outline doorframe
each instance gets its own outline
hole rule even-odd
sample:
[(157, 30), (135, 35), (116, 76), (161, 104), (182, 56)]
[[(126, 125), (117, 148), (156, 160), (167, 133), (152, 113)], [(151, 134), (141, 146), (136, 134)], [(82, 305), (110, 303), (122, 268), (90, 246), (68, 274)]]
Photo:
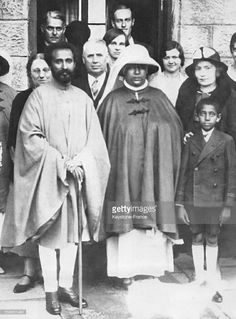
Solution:
[(29, 55), (37, 53), (37, 0), (30, 0), (29, 6), (28, 17), (28, 49)]

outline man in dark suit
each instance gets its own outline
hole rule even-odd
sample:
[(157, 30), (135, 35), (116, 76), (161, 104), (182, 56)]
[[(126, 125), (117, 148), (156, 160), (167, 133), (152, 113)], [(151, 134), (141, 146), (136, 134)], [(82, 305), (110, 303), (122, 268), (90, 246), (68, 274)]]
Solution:
[(39, 39), (38, 48), (37, 52), (44, 53), (46, 48), (46, 47), (52, 44), (60, 42), (64, 40), (65, 26), (65, 18), (61, 12), (56, 10), (52, 10), (54, 11), (50, 11), (46, 12), (43, 18), (40, 30), (41, 30), (41, 33)]
[(125, 4), (121, 4), (119, 3), (113, 7), (111, 18), (111, 23), (113, 28), (119, 29), (122, 30), (125, 34), (127, 38), (127, 40), (130, 45), (133, 44), (139, 44), (145, 46), (151, 56), (153, 56), (153, 48), (149, 45), (145, 43), (138, 41), (132, 37), (131, 32), (132, 34), (132, 29), (135, 23), (135, 18), (133, 17), (133, 13), (131, 7)]
[[(215, 129), (216, 124), (220, 121), (221, 117), (219, 103), (209, 98), (200, 100), (196, 108), (196, 113), (200, 126), (200, 130), (190, 137), (185, 146), (182, 157), (179, 181), (177, 189), (176, 202), (178, 210), (178, 218), (184, 223), (190, 225), (190, 229), (192, 233), (192, 252), (195, 271), (195, 280), (201, 284), (206, 281), (215, 287), (219, 284), (220, 275), (217, 271), (218, 243), (218, 238), (220, 231), (220, 226), (229, 219), (235, 198), (236, 184), (235, 147), (233, 138), (226, 134)], [(217, 290), (213, 297), (213, 301), (218, 302), (222, 302), (222, 297)], [(206, 272), (204, 269), (204, 258), (206, 263)]]
[(101, 40), (88, 40), (84, 45), (83, 50), (83, 54), (82, 58), (87, 72), (83, 72), (80, 76), (73, 80), (72, 84), (78, 87), (87, 93), (93, 100), (95, 109), (96, 109), (105, 89), (109, 73), (108, 62), (108, 52), (107, 47), (105, 41)]

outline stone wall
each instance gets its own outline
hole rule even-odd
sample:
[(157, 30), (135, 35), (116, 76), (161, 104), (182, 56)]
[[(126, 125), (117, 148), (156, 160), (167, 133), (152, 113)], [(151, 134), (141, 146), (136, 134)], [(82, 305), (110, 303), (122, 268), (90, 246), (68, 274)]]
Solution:
[[(0, 0), (0, 50), (3, 49), (11, 55), (11, 68), (8, 75), (0, 78), (0, 80), (9, 84), (19, 91), (26, 89), (28, 86), (28, 82), (26, 72), (26, 63), (31, 52), (35, 50), (34, 46), (36, 45), (36, 25), (37, 21), (36, 12), (36, 0)], [(91, 37), (100, 37), (104, 35), (106, 28), (106, 0), (88, 0), (88, 23), (91, 30)]]
[(25, 67), (29, 53), (28, 50), (28, 29), (29, 21), (28, 17), (29, 9), (29, 0), (0, 0), (0, 48), (6, 51), (10, 54), (12, 59), (11, 63), (11, 67), (10, 76), (8, 74), (7, 82), (15, 88), (15, 89), (20, 90), (27, 88), (27, 79)]
[(175, 39), (183, 45), (186, 57), (186, 64), (190, 64), (192, 54), (199, 46), (210, 46), (214, 48), (219, 52), (222, 59), (225, 63), (230, 63), (231, 57), (229, 46), (230, 39), (233, 33), (236, 32), (236, 0), (173, 0), (173, 39)]

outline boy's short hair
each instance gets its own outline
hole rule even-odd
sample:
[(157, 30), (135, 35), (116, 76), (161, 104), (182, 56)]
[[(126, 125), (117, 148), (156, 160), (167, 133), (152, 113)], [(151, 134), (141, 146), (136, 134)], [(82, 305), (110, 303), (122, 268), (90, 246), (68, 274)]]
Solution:
[(220, 103), (214, 99), (210, 98), (204, 98), (202, 99), (197, 103), (196, 108), (196, 114), (199, 115), (204, 105), (210, 105), (214, 106), (215, 109), (218, 115), (219, 113), (220, 115), (221, 111)]

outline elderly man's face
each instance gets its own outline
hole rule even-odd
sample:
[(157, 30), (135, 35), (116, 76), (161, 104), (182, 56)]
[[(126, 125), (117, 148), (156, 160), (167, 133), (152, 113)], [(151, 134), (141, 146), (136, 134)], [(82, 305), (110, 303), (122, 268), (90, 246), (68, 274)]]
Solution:
[(128, 64), (125, 68), (124, 75), (126, 82), (132, 86), (137, 87), (142, 86), (145, 82), (147, 76), (148, 68), (146, 65), (138, 64)]
[(43, 32), (46, 43), (50, 44), (57, 43), (63, 40), (64, 36), (65, 28), (62, 20), (56, 18), (48, 17), (46, 25), (42, 27), (42, 32)]
[(73, 54), (71, 50), (69, 49), (55, 49), (52, 54), (51, 70), (53, 75), (54, 79), (60, 83), (60, 84), (65, 85), (69, 84), (71, 81), (74, 73), (75, 67), (75, 63)]
[(107, 70), (108, 54), (108, 52), (106, 46), (102, 44), (98, 43), (89, 43), (87, 46), (85, 51), (83, 55), (83, 61), (86, 67), (88, 73), (95, 77), (99, 76)]
[(114, 20), (112, 21), (112, 25), (113, 27), (121, 30), (124, 32), (128, 39), (130, 38), (132, 29), (133, 26), (135, 21), (132, 17), (132, 13), (130, 9), (119, 9), (115, 11), (114, 16)]

